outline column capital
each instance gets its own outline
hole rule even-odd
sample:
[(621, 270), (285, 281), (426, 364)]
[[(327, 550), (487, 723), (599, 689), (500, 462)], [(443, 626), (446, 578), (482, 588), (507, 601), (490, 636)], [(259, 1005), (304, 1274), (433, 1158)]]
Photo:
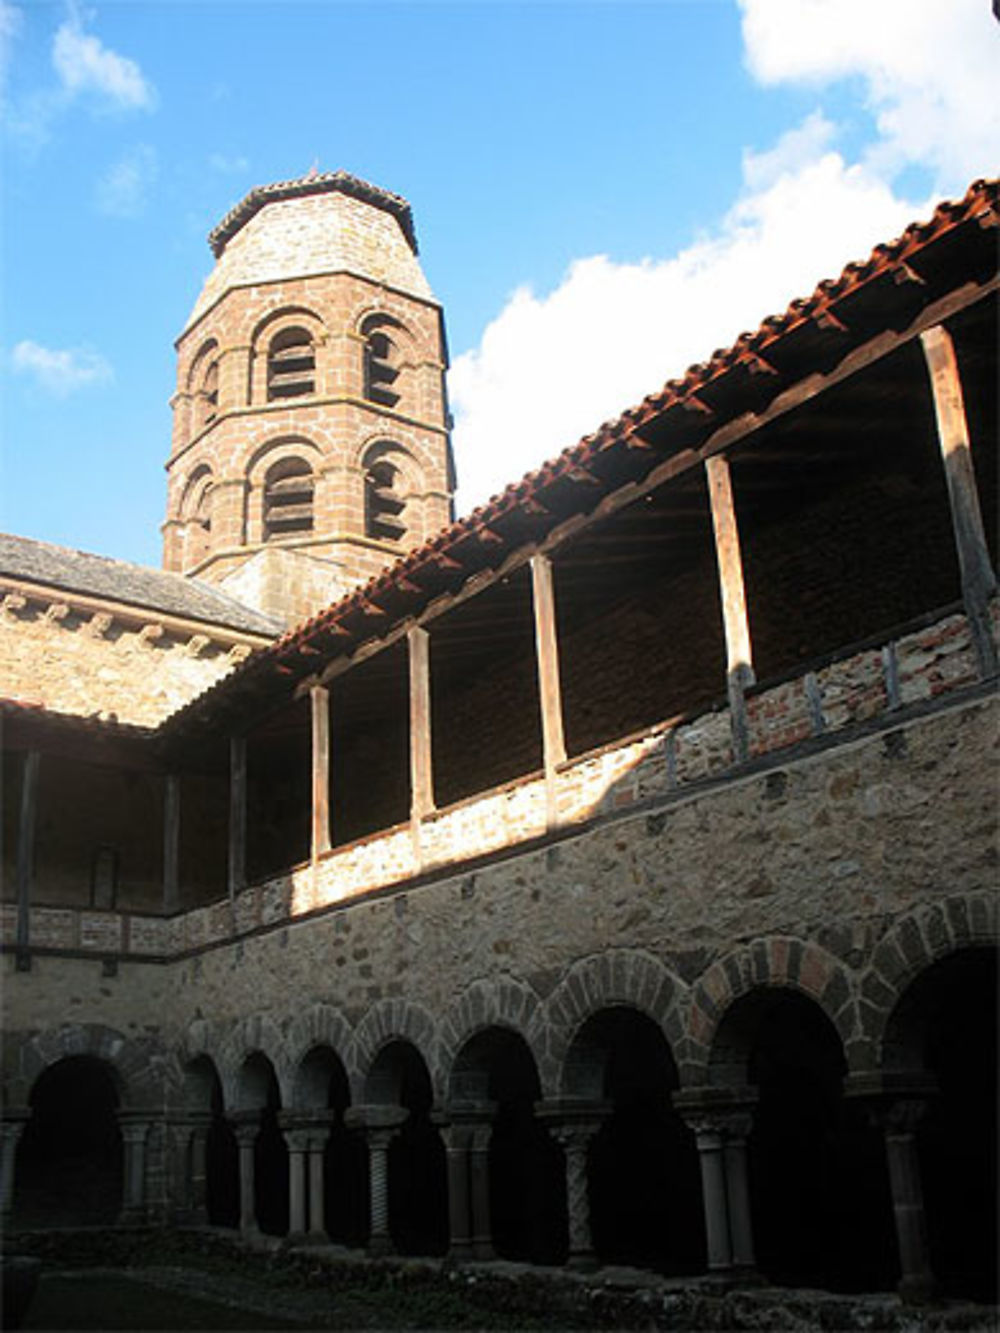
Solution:
[(369, 1104), (347, 1108), (344, 1118), (345, 1124), (350, 1128), (357, 1128), (363, 1130), (371, 1143), (378, 1146), (376, 1136), (387, 1134), (389, 1139), (398, 1131), (409, 1116), (409, 1111), (404, 1107), (394, 1104)]
[(5, 1107), (0, 1120), (0, 1132), (5, 1138), (9, 1136), (19, 1137), (28, 1121), (30, 1120), (32, 1112), (30, 1107)]
[(844, 1096), (862, 1107), (873, 1124), (889, 1134), (905, 1134), (914, 1132), (918, 1122), (938, 1093), (938, 1086), (934, 1077), (924, 1071), (893, 1070), (878, 1073), (850, 1075), (845, 1081)]
[(536, 1103), (535, 1110), (536, 1117), (548, 1127), (558, 1142), (566, 1149), (584, 1148), (613, 1112), (613, 1102), (572, 1099), (556, 1099)]
[(228, 1118), (238, 1143), (241, 1147), (246, 1146), (252, 1146), (260, 1130), (261, 1110), (243, 1110), (232, 1113)]

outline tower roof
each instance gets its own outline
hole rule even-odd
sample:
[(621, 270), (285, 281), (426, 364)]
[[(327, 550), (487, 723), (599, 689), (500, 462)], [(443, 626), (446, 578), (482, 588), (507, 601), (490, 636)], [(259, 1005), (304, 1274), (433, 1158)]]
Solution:
[(418, 249), (410, 204), (404, 198), (360, 179), (341, 169), (332, 173), (310, 174), (298, 179), (254, 187), (222, 220), (209, 234), (208, 241), (216, 258), (220, 257), (229, 240), (265, 205), (275, 201), (336, 192), (342, 193), (383, 210), (395, 217), (414, 254)]

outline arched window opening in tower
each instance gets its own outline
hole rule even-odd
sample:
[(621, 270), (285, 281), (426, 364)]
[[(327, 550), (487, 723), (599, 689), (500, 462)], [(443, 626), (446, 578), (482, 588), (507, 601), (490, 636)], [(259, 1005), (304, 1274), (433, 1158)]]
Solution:
[(201, 415), (200, 426), (204, 428), (210, 425), (216, 420), (218, 413), (218, 361), (214, 358), (206, 368), (200, 391), (200, 399)]
[(315, 350), (312, 338), (306, 329), (293, 327), (280, 331), (271, 341), (268, 354), (267, 381), (267, 396), (269, 401), (308, 395), (315, 393)]
[(405, 500), (400, 492), (400, 470), (387, 460), (381, 460), (370, 465), (365, 478), (365, 530), (367, 535), (376, 539), (398, 541), (406, 535), (406, 525), (403, 518)]
[(268, 471), (265, 482), (263, 506), (263, 538), (267, 541), (296, 536), (312, 532), (314, 525), (313, 499), (315, 480), (309, 464), (304, 459), (292, 457), (278, 461)]
[(365, 378), (364, 395), (367, 400), (389, 407), (396, 407), (401, 396), (395, 387), (399, 374), (397, 346), (386, 331), (386, 325), (392, 323), (382, 316), (372, 316), (362, 325), (362, 332), (366, 338), (365, 351)]

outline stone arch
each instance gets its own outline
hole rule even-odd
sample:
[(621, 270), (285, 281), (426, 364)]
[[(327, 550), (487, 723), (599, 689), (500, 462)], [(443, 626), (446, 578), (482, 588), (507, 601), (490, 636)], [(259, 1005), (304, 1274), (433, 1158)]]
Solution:
[(165, 1088), (166, 1063), (163, 1051), (153, 1041), (137, 1041), (116, 1030), (97, 1023), (84, 1024), (68, 1024), (33, 1035), (16, 1048), (15, 1060), (5, 1078), (4, 1099), (8, 1106), (27, 1105), (31, 1088), (40, 1074), (60, 1060), (73, 1056), (90, 1056), (100, 1060), (110, 1068), (122, 1110), (157, 1110), (162, 1104)]
[(322, 317), (314, 309), (299, 305), (290, 305), (269, 312), (257, 322), (250, 333), (248, 341), (250, 349), (246, 398), (248, 404), (259, 406), (268, 402), (268, 385), (267, 372), (269, 352), (275, 340), (295, 329), (300, 329), (309, 335), (315, 359), (313, 395), (321, 393), (324, 381), (320, 360), (328, 335), (327, 327)]
[(602, 1009), (617, 1007), (633, 1008), (651, 1018), (661, 1029), (676, 1059), (678, 1046), (684, 1035), (680, 1007), (686, 992), (685, 984), (653, 955), (642, 951), (626, 949), (613, 949), (579, 960), (573, 964), (544, 1005), (544, 1024), (549, 1034), (547, 1054), (539, 1066), (545, 1097), (557, 1097), (567, 1055), (575, 1035), (591, 1015)]
[(713, 963), (692, 987), (686, 1025), (685, 1058), (680, 1067), (682, 1086), (697, 1086), (708, 1082), (713, 1045), (726, 1012), (734, 1002), (760, 988), (781, 987), (799, 992), (816, 1002), (836, 1030), (851, 1068), (851, 1052), (857, 1053), (855, 1007), (850, 973), (837, 958), (814, 943), (789, 936), (771, 936), (731, 952)]
[(241, 1110), (240, 1093), (240, 1075), (245, 1063), (251, 1056), (260, 1055), (266, 1058), (272, 1067), (277, 1082), (282, 1105), (288, 1105), (292, 1070), (285, 1052), (282, 1034), (274, 1022), (267, 1016), (253, 1014), (236, 1023), (227, 1036), (218, 1068), (223, 1081), (226, 1108), (234, 1110)]
[(246, 514), (245, 519), (249, 541), (259, 543), (265, 540), (265, 495), (268, 476), (280, 465), (303, 463), (307, 465), (311, 473), (314, 497), (322, 451), (316, 443), (302, 434), (278, 436), (263, 443), (248, 459), (246, 471), (247, 487), (245, 493)]
[(940, 902), (918, 908), (898, 921), (879, 942), (861, 979), (861, 1025), (865, 1054), (875, 1069), (882, 1066), (887, 1028), (892, 1015), (911, 982), (934, 963), (960, 950), (978, 946), (997, 947), (1000, 943), (996, 897), (991, 893), (951, 896)]
[(490, 1027), (507, 1029), (523, 1038), (539, 1070), (544, 1050), (544, 1028), (540, 999), (530, 986), (511, 976), (503, 976), (495, 980), (480, 979), (468, 986), (446, 1009), (440, 1021), (435, 1084), (446, 1089), (459, 1052), (474, 1036)]
[(208, 554), (211, 545), (214, 474), (210, 464), (201, 461), (194, 467), (184, 483), (179, 504), (178, 515), (183, 525), (182, 534), (185, 567), (190, 567)]
[(393, 1041), (399, 1040), (410, 1043), (422, 1058), (431, 1077), (435, 1101), (440, 1100), (443, 1092), (440, 1082), (438, 1062), (435, 1058), (437, 1042), (435, 1024), (430, 1012), (421, 1006), (402, 999), (387, 999), (378, 1002), (369, 1009), (356, 1030), (352, 1064), (349, 1070), (352, 1086), (352, 1101), (363, 1102), (366, 1079), (381, 1049)]

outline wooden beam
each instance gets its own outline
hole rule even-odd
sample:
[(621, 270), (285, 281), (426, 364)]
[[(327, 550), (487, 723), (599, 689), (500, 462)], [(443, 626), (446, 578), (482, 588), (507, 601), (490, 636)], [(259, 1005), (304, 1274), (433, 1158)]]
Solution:
[(163, 867), (162, 906), (165, 913), (176, 912), (180, 906), (179, 895), (180, 776), (171, 772), (164, 777), (163, 838)]
[(776, 396), (768, 406), (759, 413), (749, 412), (726, 422), (710, 435), (700, 447), (699, 452), (703, 458), (722, 451), (873, 363), (881, 359), (921, 334), (924, 330), (950, 317), (1000, 288), (1000, 278), (994, 277), (982, 284), (969, 283), (928, 306), (901, 332), (888, 331), (878, 335), (847, 353), (839, 363), (828, 372), (810, 375)]
[(30, 907), (34, 878), (34, 862), (40, 762), (40, 753), (34, 749), (25, 754), (22, 772), (21, 797), (18, 830), (16, 873), (17, 907), (15, 938), (18, 966), (28, 966), (28, 951), (30, 944)]
[(315, 684), (310, 688), (311, 742), (311, 858), (314, 863), (331, 847), (330, 807), (329, 788), (330, 740), (329, 692), (325, 687)]
[(407, 635), (409, 654), (410, 766), (411, 796), (411, 817), (417, 822), (435, 809), (431, 733), (431, 713), (429, 637), (428, 631), (413, 625)]
[(997, 673), (997, 655), (989, 624), (988, 603), (998, 587), (985, 538), (972, 459), (960, 374), (952, 339), (946, 328), (940, 324), (922, 332), (920, 339), (931, 382), (939, 444), (944, 465), (954, 536), (959, 562), (963, 597), (981, 673), (985, 678)]
[(735, 757), (745, 761), (749, 752), (749, 738), (743, 690), (755, 681), (739, 538), (728, 459), (720, 454), (707, 459), (705, 463), (719, 574), (727, 657), (727, 680)]
[(234, 902), (237, 895), (246, 885), (247, 782), (247, 745), (245, 736), (239, 735), (230, 737), (230, 806), (228, 862), (228, 891), (230, 903)]
[(544, 768), (549, 808), (548, 812), (550, 825), (556, 821), (554, 782), (556, 767), (566, 760), (561, 694), (552, 565), (548, 557), (539, 553), (531, 558), (531, 567), (535, 636), (541, 714)]

